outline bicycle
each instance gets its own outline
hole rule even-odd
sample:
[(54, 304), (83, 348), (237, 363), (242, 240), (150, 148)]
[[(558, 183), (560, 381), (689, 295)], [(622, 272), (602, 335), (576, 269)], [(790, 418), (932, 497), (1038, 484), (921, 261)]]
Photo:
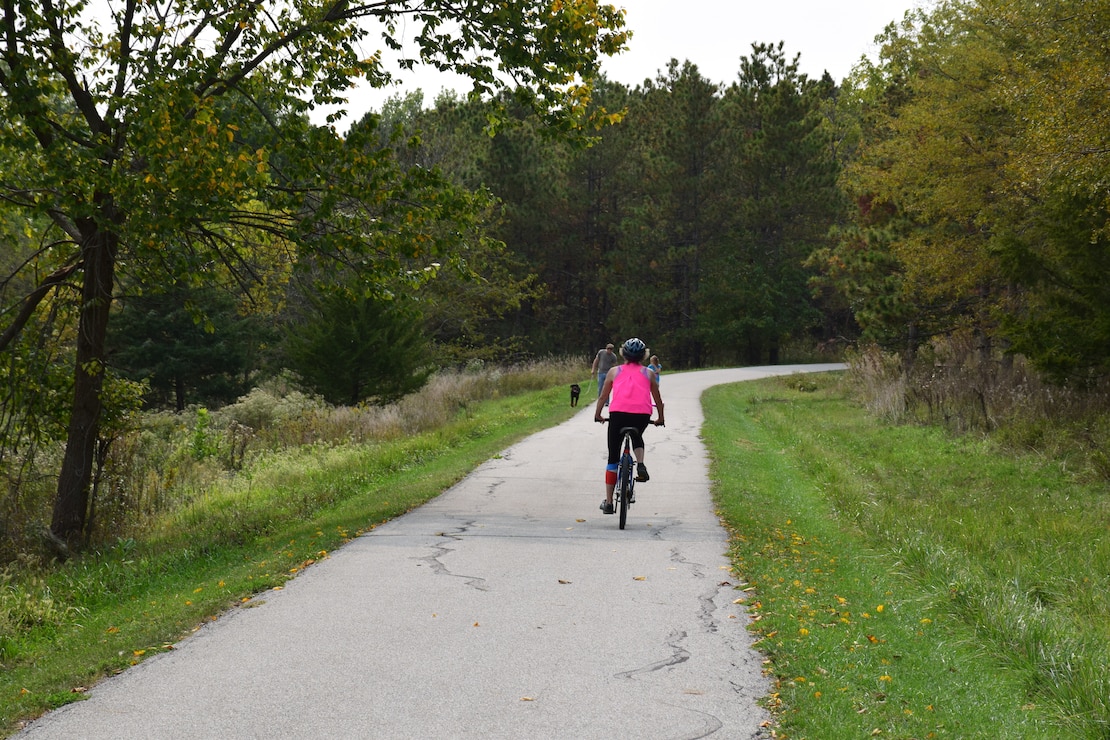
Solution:
[[(614, 491), (614, 503), (618, 510), (619, 516), (619, 526), (621, 530), (625, 529), (629, 507), (635, 502), (634, 490), (635, 484), (635, 461), (632, 450), (633, 433), (637, 431), (635, 427), (622, 427), (621, 432), (623, 438), (621, 445), (622, 452), (618, 464), (618, 476)], [(658, 421), (651, 421), (651, 425), (659, 426)], [(608, 418), (603, 418), (602, 423), (608, 422)]]

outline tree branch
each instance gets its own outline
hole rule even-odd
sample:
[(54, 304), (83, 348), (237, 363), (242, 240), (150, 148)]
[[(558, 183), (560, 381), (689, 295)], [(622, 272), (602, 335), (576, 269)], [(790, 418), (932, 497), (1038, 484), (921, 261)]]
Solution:
[(35, 310), (50, 291), (64, 283), (72, 274), (82, 266), (83, 262), (78, 261), (71, 265), (60, 268), (51, 274), (33, 291), (25, 298), (19, 312), (13, 321), (0, 337), (0, 352), (3, 352), (20, 333), (33, 314)]

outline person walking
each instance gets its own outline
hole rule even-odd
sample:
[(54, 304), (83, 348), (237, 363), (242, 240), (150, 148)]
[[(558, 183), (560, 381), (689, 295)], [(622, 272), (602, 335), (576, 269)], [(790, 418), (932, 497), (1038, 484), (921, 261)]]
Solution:
[(598, 351), (593, 361), (592, 370), (597, 382), (598, 398), (601, 398), (601, 389), (605, 379), (610, 369), (619, 363), (617, 356), (614, 352), (614, 344), (608, 343), (605, 348)]
[[(658, 382), (653, 372), (641, 364), (647, 351), (645, 345), (639, 338), (630, 338), (620, 348), (625, 363), (611, 369), (606, 376), (595, 409), (595, 421), (601, 423), (610, 422), (607, 436), (608, 457), (605, 475), (605, 498), (599, 507), (604, 514), (614, 514), (613, 498), (624, 428), (630, 427), (634, 429), (632, 437), (633, 451), (637, 464), (636, 482), (647, 482), (650, 478), (645, 463), (643, 432), (651, 421), (653, 402), (657, 412), (656, 426), (664, 426), (664, 409)], [(609, 418), (602, 417), (604, 402), (612, 391)]]
[(654, 373), (657, 384), (661, 379), (661, 371), (662, 367), (660, 362), (658, 356), (653, 354), (650, 358), (650, 361), (647, 367)]

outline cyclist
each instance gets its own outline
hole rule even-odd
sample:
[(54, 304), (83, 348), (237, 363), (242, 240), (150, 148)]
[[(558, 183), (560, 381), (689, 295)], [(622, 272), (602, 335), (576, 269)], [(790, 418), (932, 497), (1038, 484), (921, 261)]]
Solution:
[[(604, 514), (614, 514), (613, 497), (623, 436), (621, 430), (627, 426), (636, 429), (632, 439), (637, 468), (636, 481), (647, 482), (649, 477), (644, 461), (643, 431), (650, 422), (653, 398), (658, 411), (657, 426), (664, 426), (664, 410), (657, 379), (653, 373), (641, 364), (646, 352), (646, 345), (639, 338), (630, 338), (619, 349), (625, 363), (612, 368), (607, 374), (595, 408), (595, 421), (600, 423), (609, 422), (608, 437), (608, 460), (605, 475), (605, 499), (599, 507)], [(610, 417), (602, 418), (602, 410), (611, 393), (613, 398), (609, 401)]]

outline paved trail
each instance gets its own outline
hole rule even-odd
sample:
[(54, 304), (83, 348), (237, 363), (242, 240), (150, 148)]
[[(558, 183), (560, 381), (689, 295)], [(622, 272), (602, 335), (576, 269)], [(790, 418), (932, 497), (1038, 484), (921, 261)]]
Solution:
[(699, 430), (703, 419), (698, 399), (706, 386), (779, 374), (840, 369), (840, 365), (806, 365), (664, 375), (662, 388), (668, 426), (646, 431), (650, 483), (640, 484), (626, 531), (597, 508), (603, 496), (604, 428), (592, 422), (592, 404), (584, 391), (582, 411), (569, 421), (515, 445), (432, 502), (355, 540), (286, 585), (283, 591), (261, 594), (257, 608), (236, 610), (165, 652), (93, 688), (87, 700), (55, 711), (25, 729), (20, 738), (411, 738), (766, 738), (760, 726), (768, 717), (755, 702), (768, 691), (759, 655), (750, 648), (747, 618), (726, 559), (727, 539), (713, 512)]

